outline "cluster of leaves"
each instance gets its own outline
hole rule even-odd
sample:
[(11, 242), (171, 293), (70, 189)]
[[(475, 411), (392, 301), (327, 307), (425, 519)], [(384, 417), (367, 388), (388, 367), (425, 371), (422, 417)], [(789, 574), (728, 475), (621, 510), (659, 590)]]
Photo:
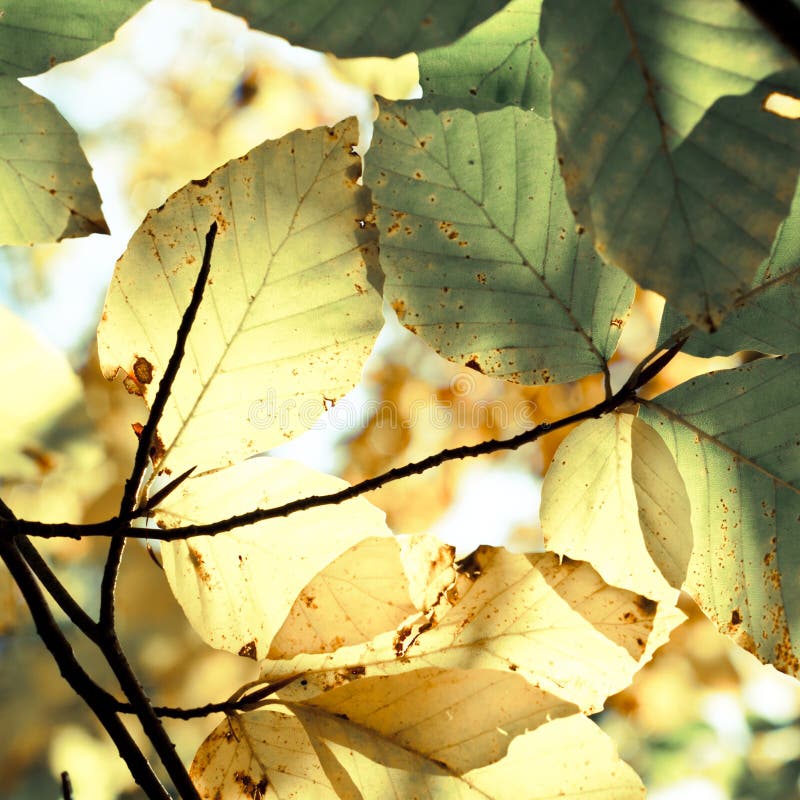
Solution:
[[(190, 771), (199, 796), (290, 797), (641, 797), (643, 785), (587, 716), (625, 685), (682, 618), (675, 605), (682, 586), (737, 643), (790, 675), (800, 673), (800, 550), (796, 541), (800, 512), (797, 279), (800, 268), (799, 123), (770, 104), (800, 93), (800, 68), (770, 27), (738, 1), (529, 0), (395, 4), (298, 0), (292, 3), (227, 0), (215, 4), (270, 32), (341, 57), (419, 53), (422, 100), (379, 103), (373, 139), (362, 166), (355, 119), (269, 141), (179, 190), (145, 218), (116, 267), (97, 336), (102, 370), (151, 405), (151, 421), (139, 432), (152, 468), (141, 487), (135, 467), (118, 519), (96, 526), (46, 525), (1, 516), (9, 534), (112, 536), (104, 589), (111, 585), (132, 520), (152, 516), (167, 578), (191, 623), (210, 645), (259, 661), (260, 680), (235, 695), (225, 718), (201, 745)], [(354, 386), (383, 322), (382, 302), (442, 356), (500, 380), (538, 386), (603, 374), (607, 397), (595, 407), (508, 439), (438, 454), (353, 486), (286, 460), (255, 456), (297, 435)], [(47, 103), (14, 99), (16, 76), (95, 47), (142, 3), (72, 1), (67, 24), (20, 0), (6, 4), (0, 37), (14, 43), (3, 86), (19, 113), (2, 138), (4, 180), (31, 210), (0, 221), (4, 242), (36, 241), (103, 229), (88, 168)], [(452, 459), (515, 447), (580, 420), (556, 453), (543, 488), (541, 523), (548, 552), (524, 555), (486, 546), (457, 562), (453, 548), (428, 536), (396, 537), (363, 492)], [(667, 297), (660, 346), (615, 392), (609, 367), (638, 284)], [(752, 350), (757, 357), (737, 368), (705, 375), (647, 401), (636, 393), (681, 348), (700, 356)], [(47, 135), (49, 178), (27, 169), (34, 136)], [(100, 624), (113, 620), (113, 601), (105, 595)], [(83, 621), (98, 642), (120, 643)], [(144, 701), (120, 679), (131, 704)], [(49, 144), (70, 140), (70, 154)]]

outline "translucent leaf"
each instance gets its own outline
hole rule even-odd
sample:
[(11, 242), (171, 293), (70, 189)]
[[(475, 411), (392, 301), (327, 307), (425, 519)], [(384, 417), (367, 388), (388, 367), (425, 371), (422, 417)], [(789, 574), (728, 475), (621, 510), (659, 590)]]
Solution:
[(759, 264), (768, 254), (778, 225), (787, 214), (796, 185), (800, 154), (796, 123), (761, 109), (772, 88), (800, 88), (800, 73), (778, 73), (794, 65), (794, 60), (742, 5), (731, 0), (702, 3), (686, 0), (621, 1), (544, 0), (541, 29), (542, 45), (553, 67), (553, 110), (569, 197), (579, 219), (593, 234), (598, 251), (645, 286), (656, 290), (699, 326), (714, 331), (729, 308), (747, 289)]
[(491, 669), (517, 672), (535, 685), (590, 711), (600, 708), (605, 698), (628, 684), (645, 649), (657, 604), (632, 592), (608, 586), (587, 563), (567, 561), (560, 565), (555, 555), (515, 555), (499, 548), (482, 547), (473, 554), (453, 587), (441, 596), (440, 603), (414, 623), (380, 635), (368, 644), (342, 648), (331, 654), (301, 655), (287, 661), (264, 661), (261, 675), (268, 682), (303, 672), (303, 680), (292, 683), (280, 696), (294, 700), (313, 695), (359, 676), (390, 675), (420, 667)]
[[(96, 233), (109, 233), (100, 208), (100, 197), (91, 175), (91, 168), (79, 144), (77, 135), (51, 103), (11, 77), (0, 77), (0, 244), (25, 245)], [(0, 20), (1, 32), (5, 20)]]
[[(322, 569), (345, 550), (366, 537), (390, 536), (383, 513), (360, 497), (340, 505), (318, 508), (287, 517), (241, 527), (236, 531), (162, 544), (162, 553), (165, 575), (192, 625), (211, 646), (254, 658), (263, 658), (301, 590)], [(342, 480), (316, 472), (296, 462), (272, 458), (258, 458), (184, 482), (159, 508), (156, 518), (160, 526), (173, 527), (182, 524), (213, 522), (257, 507), (270, 508), (309, 495), (334, 492), (348, 485)]]
[(543, 483), (540, 516), (546, 547), (558, 554), (589, 561), (610, 584), (674, 603), (677, 593), (670, 586), (680, 588), (685, 578), (692, 549), (691, 508), (684, 484), (671, 453), (655, 431), (631, 413), (615, 413), (585, 422), (571, 432), (558, 448)]
[(203, 798), (226, 797), (248, 797), (381, 798), (385, 797), (475, 800), (545, 800), (556, 796), (567, 799), (638, 800), (644, 797), (644, 788), (632, 769), (620, 760), (610, 739), (593, 723), (581, 714), (557, 719), (512, 740), (506, 757), (490, 765), (457, 776), (429, 761), (423, 771), (402, 749), (385, 744), (379, 749), (346, 720), (330, 718), (325, 729), (314, 732), (326, 737), (311, 741), (297, 718), (264, 710), (228, 718), (205, 740), (192, 763), (191, 774)]
[(377, 224), (381, 241), (381, 263), (386, 275), (384, 292), (404, 325), (430, 343), (440, 354), (490, 375), (529, 384), (571, 380), (600, 371), (614, 350), (633, 295), (633, 284), (620, 270), (601, 264), (588, 238), (576, 230), (556, 161), (555, 136), (550, 122), (514, 107), (478, 114), (462, 109), (438, 112), (422, 104), (385, 104), (381, 106), (372, 145), (366, 157), (365, 182), (372, 188), (377, 204)]
[(378, 676), (356, 680), (311, 699), (307, 703), (290, 705), (313, 738), (324, 738), (323, 727), (331, 716), (345, 719), (369, 738), (404, 748), (423, 762), (416, 769), (425, 769), (433, 763), (460, 774), (498, 760), (504, 756), (512, 739), (553, 719), (576, 713), (575, 706), (530, 684), (519, 674), (489, 670), (445, 670), (434, 668), (424, 668), (393, 676)]
[[(752, 350), (768, 354), (786, 354), (800, 351), (800, 320), (796, 312), (800, 304), (800, 188), (796, 193), (789, 216), (780, 227), (769, 258), (762, 262), (750, 287), (737, 301), (716, 332), (694, 331), (683, 349), (689, 354), (707, 357), (732, 354), (744, 350)], [(663, 340), (689, 323), (684, 316), (667, 305), (664, 312), (659, 337)]]
[[(372, 538), (361, 541), (339, 556), (313, 578), (300, 593), (282, 627), (273, 640), (268, 656), (272, 659), (287, 658), (299, 653), (332, 652), (340, 647), (368, 641), (381, 632), (397, 628), (403, 620), (419, 611), (427, 611), (427, 588), (435, 587), (432, 600), (438, 599), (438, 593), (453, 581), (452, 552), (447, 546), (439, 545), (439, 552), (432, 552), (429, 537), (416, 537), (404, 546), (398, 539)], [(440, 573), (430, 567), (441, 564), (445, 568)], [(412, 574), (408, 576), (403, 565), (405, 560)], [(420, 574), (424, 562), (425, 574)]]
[(60, 0), (56, 3), (45, 3), (32, 0), (4, 0), (0, 22), (0, 75), (24, 76), (40, 73), (59, 63), (74, 59), (98, 47), (113, 38), (116, 29), (145, 4), (146, 0), (104, 0), (100, 3), (95, 0)]
[(791, 675), (800, 673), (800, 549), (797, 535), (800, 512), (800, 405), (797, 388), (800, 377), (800, 356), (760, 360), (739, 368), (702, 375), (648, 402), (640, 416), (660, 433), (675, 457), (691, 501), (695, 545), (686, 586), (723, 632), (764, 661)]
[[(208, 178), (187, 184), (160, 208), (149, 213), (117, 265), (98, 333), (99, 353), (105, 376), (112, 380), (120, 368), (150, 403), (175, 343), (175, 336), (202, 258), (204, 237), (213, 219), (219, 224), (210, 279), (186, 349), (186, 354), (159, 429), (164, 452), (160, 465), (181, 471), (196, 464), (207, 470), (265, 450), (309, 428), (326, 409), (326, 403), (341, 397), (354, 386), (382, 323), (380, 297), (369, 281), (378, 281), (375, 262), (374, 232), (359, 225), (370, 208), (369, 192), (357, 184), (361, 163), (353, 148), (357, 141), (357, 124), (352, 118), (330, 128), (294, 132), (276, 141), (268, 141), (213, 172)], [(150, 363), (153, 381), (143, 386), (136, 383), (133, 366), (142, 359)]]
[(301, 725), (296, 717), (264, 711), (226, 717), (204, 741), (196, 754), (190, 769), (190, 775), (203, 799), (208, 800), (219, 798), (291, 798), (312, 797), (321, 800), (336, 800), (340, 797), (325, 774)]
[(479, 3), (465, 3), (460, 0), (411, 0), (401, 5), (384, 0), (239, 0), (213, 0), (216, 7), (245, 17), (251, 26), (284, 37), (294, 44), (318, 50), (331, 52), (340, 57), (379, 56), (396, 56), (446, 44), (456, 39), (503, 7), (509, 0), (483, 0)]
[(46, 433), (72, 406), (82, 401), (81, 382), (64, 355), (39, 337), (34, 330), (9, 310), (0, 305), (0, 341), (6, 343), (3, 353), (3, 378), (5, 385), (14, 389), (0, 393), (0, 417), (3, 421), (0, 431), (0, 480), (32, 478), (36, 473), (34, 453), (43, 450)]
[(450, 46), (426, 51), (419, 55), (420, 84), (426, 95), (476, 97), (505, 105), (514, 105), (534, 110), (542, 117), (550, 117), (550, 66), (539, 45), (538, 32), (541, 0), (514, 0), (501, 11)]

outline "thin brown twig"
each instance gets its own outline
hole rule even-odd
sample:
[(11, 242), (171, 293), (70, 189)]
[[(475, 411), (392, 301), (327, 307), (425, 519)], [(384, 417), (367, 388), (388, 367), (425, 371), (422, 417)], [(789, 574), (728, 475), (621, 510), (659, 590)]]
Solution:
[(2, 538), (0, 542), (0, 556), (20, 590), (30, 611), (39, 636), (53, 657), (62, 675), (76, 694), (82, 698), (101, 723), (111, 738), (134, 779), (151, 800), (171, 800), (168, 793), (118, 715), (116, 708), (117, 701), (94, 682), (77, 660), (71, 646), (53, 617), (45, 597), (33, 573), (20, 552), (14, 539)]
[[(144, 475), (157, 428), (167, 403), (184, 355), (188, 337), (200, 306), (210, 271), (213, 248), (218, 226), (214, 220), (205, 238), (205, 247), (201, 266), (195, 281), (190, 301), (183, 315), (176, 337), (176, 343), (158, 387), (147, 421), (141, 432), (130, 476), (126, 482), (120, 509), (119, 519), (125, 519), (134, 512), (138, 499), (138, 490)], [(100, 601), (100, 627), (106, 632), (114, 630), (114, 619), (115, 587), (126, 541), (125, 531), (118, 531), (111, 539), (101, 584)]]
[[(211, 523), (181, 526), (170, 529), (150, 528), (129, 530), (126, 535), (165, 541), (177, 541), (203, 535), (214, 535), (267, 520), (286, 517), (299, 512), (330, 505), (337, 505), (401, 479), (425, 472), (449, 461), (471, 458), (503, 451), (514, 450), (537, 440), (548, 433), (591, 418), (597, 418), (637, 398), (636, 391), (644, 385), (643, 375), (648, 380), (654, 376), (655, 358), (663, 348), (658, 348), (640, 363), (624, 386), (612, 396), (589, 408), (550, 423), (546, 422), (507, 439), (490, 439), (474, 445), (466, 445), (440, 451), (421, 460), (397, 467), (330, 494), (308, 496), (269, 509), (257, 509)], [(29, 535), (47, 538), (59, 537), (108, 536), (121, 522), (117, 517), (104, 522), (87, 525), (73, 525), (54, 523), (25, 522)], [(689, 337), (685, 335), (673, 343), (664, 358), (658, 358), (658, 369), (662, 368), (684, 345)]]

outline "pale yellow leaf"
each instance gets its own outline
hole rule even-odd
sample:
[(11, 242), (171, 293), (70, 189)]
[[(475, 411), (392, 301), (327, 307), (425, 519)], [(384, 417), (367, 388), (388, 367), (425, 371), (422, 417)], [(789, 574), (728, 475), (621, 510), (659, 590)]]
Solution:
[(258, 711), (226, 718), (201, 745), (190, 770), (203, 800), (237, 798), (307, 798), (357, 800), (410, 800), (417, 797), (432, 800), (550, 800), (554, 798), (604, 800), (638, 800), (644, 797), (644, 788), (632, 769), (620, 760), (610, 739), (596, 725), (580, 714), (551, 721), (512, 740), (505, 759), (461, 775), (394, 744), (377, 739), (359, 725), (341, 717), (316, 715), (305, 709), (300, 712), (306, 729), (296, 717), (270, 711)]
[(358, 726), (365, 735), (401, 747), (419, 757), (459, 774), (496, 761), (504, 756), (513, 738), (558, 717), (574, 714), (577, 710), (575, 706), (532, 685), (519, 674), (494, 670), (444, 670), (436, 668), (425, 668), (391, 676), (378, 676), (356, 680), (311, 699), (303, 705), (290, 704), (290, 708), (300, 717), (311, 734), (325, 716), (341, 717)]
[(607, 585), (589, 564), (567, 560), (561, 565), (554, 554), (528, 555), (512, 554), (500, 548), (482, 547), (471, 556), (455, 584), (429, 613), (395, 631), (379, 635), (371, 643), (342, 648), (331, 654), (303, 655), (284, 661), (264, 661), (261, 675), (267, 682), (302, 672), (302, 680), (295, 681), (280, 696), (297, 701), (361, 676), (388, 675), (428, 666), (455, 669), (494, 669), (518, 672), (533, 684), (578, 705), (584, 711), (600, 709), (606, 697), (627, 686), (638, 667), (652, 626), (656, 603), (637, 594)]
[(620, 759), (612, 740), (588, 718), (579, 714), (550, 722), (512, 741), (507, 758), (487, 767), (468, 773), (466, 777), (476, 789), (483, 790), (488, 796), (512, 800), (578, 800), (642, 800), (645, 796), (645, 789), (640, 779), (629, 765)]
[(688, 496), (674, 459), (659, 435), (648, 425), (630, 413), (615, 413), (585, 422), (571, 432), (558, 448), (543, 484), (540, 516), (546, 546), (557, 553), (590, 562), (607, 582), (673, 605), (687, 570), (692, 546), (691, 511)]
[(203, 742), (195, 756), (189, 772), (203, 800), (248, 800), (274, 798), (281, 800), (312, 798), (316, 800), (338, 800), (339, 796), (325, 774), (299, 721), (293, 716), (267, 712), (253, 712), (248, 714), (226, 717)]
[[(374, 229), (364, 221), (372, 206), (368, 190), (357, 184), (362, 165), (353, 148), (358, 140), (357, 122), (351, 118), (334, 127), (294, 132), (276, 141), (267, 141), (200, 180), (191, 182), (146, 217), (117, 265), (98, 332), (99, 356), (107, 379), (126, 372), (129, 386), (151, 402), (175, 343), (175, 337), (201, 263), (205, 235), (212, 221), (219, 223), (208, 284), (186, 348), (186, 354), (158, 430), (165, 449), (160, 464), (178, 471), (199, 464), (202, 470), (237, 462), (244, 456), (266, 450), (310, 428), (330, 403), (353, 388), (382, 324), (380, 296), (372, 284), (379, 282)], [(152, 369), (138, 369), (149, 381), (136, 381), (135, 365), (144, 365), (144, 358)]]
[(429, 609), (454, 580), (453, 549), (433, 537), (417, 536), (392, 538), (373, 538), (362, 540), (342, 554), (316, 575), (300, 593), (283, 625), (274, 638), (268, 654), (269, 659), (287, 659), (299, 653), (330, 652), (344, 646), (365, 642), (382, 632), (395, 629), (409, 616)]
[(0, 428), (0, 475), (5, 478), (30, 479), (38, 475), (35, 453), (44, 452), (44, 436), (72, 406), (82, 401), (82, 391), (80, 381), (64, 355), (42, 339), (28, 324), (4, 307), (0, 306), (0, 339), (3, 343), (3, 383), (7, 390), (0, 392), (0, 419), (4, 420)]
[(344, 646), (367, 641), (379, 633), (396, 628), (404, 619), (418, 611), (411, 601), (408, 582), (400, 558), (400, 544), (396, 539), (370, 538), (361, 541), (339, 556), (313, 578), (300, 593), (283, 625), (273, 640), (267, 657), (274, 659), (288, 658), (298, 653), (313, 653), (330, 652)]
[[(360, 497), (341, 504), (319, 508), (239, 528), (231, 532), (162, 544), (164, 571), (192, 626), (214, 647), (254, 658), (263, 658), (302, 589), (322, 569), (345, 550), (366, 537), (391, 536), (383, 513)], [(308, 495), (332, 493), (348, 486), (343, 480), (317, 472), (294, 461), (266, 457), (251, 459), (238, 465), (185, 481), (162, 505), (155, 516), (160, 525), (174, 527), (183, 524), (212, 522), (250, 509), (274, 507)]]

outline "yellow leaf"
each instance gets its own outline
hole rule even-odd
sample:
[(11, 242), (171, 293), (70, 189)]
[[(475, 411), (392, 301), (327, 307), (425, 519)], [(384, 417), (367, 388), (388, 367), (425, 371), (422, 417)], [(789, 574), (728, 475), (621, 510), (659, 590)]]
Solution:
[[(219, 224), (210, 276), (202, 304), (187, 343), (186, 354), (158, 430), (165, 450), (159, 464), (178, 473), (195, 464), (206, 470), (270, 448), (308, 429), (327, 407), (354, 387), (382, 324), (381, 300), (371, 281), (377, 281), (375, 231), (364, 221), (371, 207), (368, 190), (357, 184), (362, 165), (354, 149), (358, 136), (356, 121), (350, 118), (335, 127), (293, 132), (276, 141), (268, 141), (202, 179), (190, 182), (145, 218), (116, 267), (98, 333), (98, 349), (104, 374), (111, 380), (120, 372), (127, 374), (130, 387), (151, 402), (175, 344), (176, 333), (201, 263), (204, 236), (213, 220)], [(147, 382), (140, 381), (133, 366), (147, 364)]]
[(311, 722), (313, 711), (301, 710), (306, 729), (297, 717), (265, 710), (226, 718), (201, 745), (190, 770), (202, 798), (301, 798), (360, 800), (379, 798), (446, 800), (549, 800), (555, 796), (569, 800), (641, 800), (645, 789), (631, 768), (620, 760), (610, 739), (591, 721), (579, 714), (547, 722), (534, 730), (512, 740), (506, 757), (489, 765), (462, 774), (380, 738), (345, 718), (330, 715)]
[(391, 675), (422, 667), (493, 669), (517, 672), (533, 684), (578, 705), (584, 711), (597, 711), (607, 696), (627, 686), (638, 667), (652, 627), (656, 603), (633, 593), (607, 585), (589, 564), (569, 560), (560, 565), (555, 554), (521, 556), (498, 548), (482, 547), (469, 558), (453, 587), (443, 594), (438, 604), (411, 624), (380, 635), (367, 644), (342, 648), (331, 654), (300, 655), (285, 661), (264, 661), (261, 678), (270, 682), (292, 675), (303, 675), (282, 692), (280, 697), (298, 701), (362, 676)]
[[(359, 497), (338, 505), (314, 509), (282, 518), (238, 528), (231, 532), (162, 544), (164, 571), (191, 624), (211, 646), (254, 658), (263, 658), (302, 589), (322, 569), (345, 550), (366, 537), (391, 536), (382, 512)], [(330, 493), (346, 487), (345, 482), (291, 461), (274, 458), (260, 458), (186, 481), (158, 510), (155, 518), (162, 526), (212, 522), (256, 507), (269, 508), (309, 495)]]
[(678, 593), (671, 587), (680, 587), (686, 574), (692, 547), (691, 509), (687, 493), (673, 457), (659, 435), (648, 425), (630, 413), (616, 413), (587, 421), (571, 432), (558, 448), (544, 481), (540, 514), (546, 546), (557, 553), (590, 562), (607, 582), (674, 605)]
[(378, 676), (356, 680), (313, 698), (301, 705), (289, 704), (313, 737), (323, 720), (331, 716), (349, 720), (368, 736), (402, 748), (421, 758), (459, 774), (496, 761), (504, 756), (512, 739), (553, 719), (575, 713), (577, 709), (574, 705), (531, 685), (521, 675), (495, 670), (444, 670), (436, 668), (424, 668), (391, 676)]

